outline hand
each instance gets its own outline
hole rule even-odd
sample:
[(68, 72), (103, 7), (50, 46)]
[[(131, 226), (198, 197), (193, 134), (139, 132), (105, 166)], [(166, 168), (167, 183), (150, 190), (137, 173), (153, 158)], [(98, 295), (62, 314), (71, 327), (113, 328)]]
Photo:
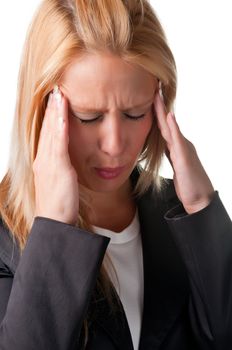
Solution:
[(36, 202), (35, 215), (46, 217), (69, 224), (76, 224), (78, 218), (79, 204), (78, 182), (76, 172), (71, 163), (68, 151), (69, 136), (68, 133), (68, 122), (67, 101), (60, 91), (57, 87), (53, 94), (50, 94), (49, 102), (45, 114), (41, 130), (36, 158), (33, 163), (34, 178)]
[(176, 192), (179, 199), (182, 203), (187, 213), (190, 214), (199, 211), (208, 205), (213, 197), (214, 191), (212, 184), (203, 167), (199, 159), (195, 148), (192, 143), (185, 138), (181, 132), (175, 118), (174, 114), (171, 112), (167, 113), (163, 100), (158, 91), (155, 96), (154, 105), (156, 113), (158, 126), (164, 139), (165, 139), (167, 147), (166, 151), (166, 155), (168, 158), (173, 169), (174, 174), (173, 179)]

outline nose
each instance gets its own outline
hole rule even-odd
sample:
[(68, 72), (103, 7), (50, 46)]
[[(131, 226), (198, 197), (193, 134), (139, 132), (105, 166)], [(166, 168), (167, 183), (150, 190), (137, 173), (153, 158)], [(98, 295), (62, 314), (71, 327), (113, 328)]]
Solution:
[(112, 114), (110, 115), (106, 115), (103, 120), (101, 124), (99, 139), (99, 146), (101, 151), (108, 155), (112, 157), (116, 157), (121, 155), (124, 152), (126, 144), (126, 131), (122, 124), (123, 123), (119, 114)]

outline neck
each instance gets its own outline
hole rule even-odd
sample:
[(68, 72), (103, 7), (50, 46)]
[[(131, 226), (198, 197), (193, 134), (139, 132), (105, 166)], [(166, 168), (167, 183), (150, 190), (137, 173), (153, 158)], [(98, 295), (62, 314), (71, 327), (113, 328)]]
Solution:
[(109, 229), (115, 232), (120, 232), (130, 224), (135, 214), (136, 208), (134, 201), (132, 197), (132, 186), (129, 180), (115, 191), (111, 192), (95, 192), (88, 189), (84, 188), (83, 189), (90, 199), (90, 204), (92, 209), (89, 213), (89, 220), (92, 225), (104, 228)]

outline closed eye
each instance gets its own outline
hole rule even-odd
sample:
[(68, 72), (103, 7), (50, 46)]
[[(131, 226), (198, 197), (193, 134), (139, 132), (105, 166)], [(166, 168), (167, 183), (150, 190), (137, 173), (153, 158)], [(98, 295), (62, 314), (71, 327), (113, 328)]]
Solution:
[(75, 115), (73, 116), (79, 119), (78, 120), (82, 123), (91, 123), (96, 121), (100, 119), (101, 117), (102, 116), (98, 116), (92, 119), (82, 119), (79, 117)]
[(77, 119), (82, 123), (90, 123), (98, 120), (101, 116), (101, 115), (95, 117), (91, 119), (83, 119), (81, 118), (73, 112), (71, 108), (69, 107), (70, 114), (75, 118)]
[[(94, 118), (90, 119), (83, 119), (76, 115), (77, 114), (71, 113), (73, 116), (74, 117), (78, 119), (81, 123), (90, 123), (100, 120), (102, 117), (102, 115), (100, 115)], [(135, 121), (141, 119), (146, 115), (144, 114), (142, 114), (137, 116), (131, 115), (124, 113), (125, 116), (130, 119)]]
[(130, 119), (137, 120), (142, 119), (145, 115), (145, 113), (138, 116), (135, 116), (124, 113), (124, 115)]

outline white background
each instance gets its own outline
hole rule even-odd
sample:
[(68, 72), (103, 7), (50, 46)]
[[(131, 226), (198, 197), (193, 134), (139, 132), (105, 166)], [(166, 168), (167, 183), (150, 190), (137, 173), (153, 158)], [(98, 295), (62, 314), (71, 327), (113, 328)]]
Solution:
[[(194, 143), (200, 158), (214, 186), (218, 191), (228, 212), (232, 217), (231, 183), (232, 179), (231, 153), (232, 149), (232, 123), (231, 100), (232, 64), (231, 35), (232, 31), (231, 10), (231, 0), (216, 1), (212, 0), (196, 0), (192, 1), (180, 0), (151, 0), (160, 20), (163, 25), (171, 48), (176, 59), (178, 74), (178, 90), (176, 104), (176, 117), (185, 136)], [(0, 66), (1, 72), (0, 101), (0, 180), (7, 169), (10, 136), (14, 113), (17, 77), (22, 46), (27, 28), (35, 9), (40, 1), (36, 0), (16, 0), (1, 2), (0, 19), (0, 41), (1, 45)], [(172, 177), (172, 170), (166, 161), (161, 171), (164, 176)]]

